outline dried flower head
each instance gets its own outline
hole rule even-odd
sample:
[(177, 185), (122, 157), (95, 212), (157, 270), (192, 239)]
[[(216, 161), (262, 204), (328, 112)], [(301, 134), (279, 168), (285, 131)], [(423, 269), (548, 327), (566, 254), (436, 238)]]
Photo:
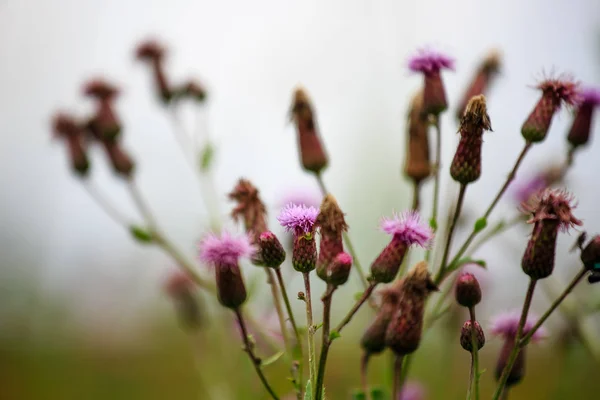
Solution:
[(454, 60), (446, 55), (430, 50), (420, 50), (409, 62), (409, 67), (412, 71), (423, 73), (424, 78), (423, 101), (423, 113), (437, 116), (448, 108), (445, 89), (441, 77), (441, 69), (454, 69)]
[[(503, 337), (504, 338), (514, 338), (516, 335), (521, 316), (521, 310), (515, 310), (507, 312), (501, 313), (493, 317), (490, 328), (490, 332), (494, 335)], [(534, 326), (537, 321), (537, 317), (529, 313), (523, 329), (523, 334), (526, 335)], [(542, 326), (536, 330), (532, 336), (532, 340), (536, 342), (546, 337), (547, 333), (544, 327)]]
[(330, 232), (338, 232), (347, 231), (348, 227), (345, 221), (344, 214), (340, 208), (334, 196), (329, 194), (324, 197), (320, 207), (319, 213), (316, 219), (316, 225), (321, 229), (322, 234), (323, 231)]
[(158, 41), (150, 39), (140, 43), (136, 49), (136, 59), (144, 61), (148, 60), (151, 61), (156, 61), (162, 59), (166, 52), (165, 49)]
[(301, 236), (311, 234), (314, 230), (314, 226), (319, 210), (313, 207), (308, 207), (304, 205), (298, 205), (291, 203), (285, 206), (277, 218), (280, 223), (288, 232), (292, 232), (297, 236)]
[(416, 244), (417, 245), (426, 248), (430, 246), (433, 239), (433, 231), (429, 226), (421, 222), (420, 214), (416, 211), (412, 210), (410, 211), (406, 211), (400, 214), (394, 213), (392, 218), (383, 218), (381, 224), (381, 229), (385, 232), (408, 245)]
[(473, 134), (481, 135), (485, 131), (492, 131), (491, 122), (487, 110), (486, 99), (484, 95), (476, 95), (471, 98), (468, 103), (464, 114), (461, 119), (461, 125), (458, 131), (463, 135), (475, 135)]
[(80, 176), (85, 177), (89, 172), (90, 165), (84, 140), (84, 131), (74, 117), (63, 113), (59, 113), (54, 116), (52, 123), (52, 127), (54, 136), (63, 139), (63, 141), (67, 147), (72, 168), (74, 172)]
[(546, 220), (557, 220), (560, 230), (565, 231), (576, 225), (582, 225), (581, 221), (573, 216), (571, 210), (576, 207), (573, 196), (565, 190), (548, 188), (543, 191), (538, 193), (531, 201), (522, 204), (522, 210), (533, 215), (527, 222), (534, 223)]
[(188, 274), (178, 269), (169, 273), (164, 284), (164, 290), (172, 300), (175, 306), (179, 321), (183, 328), (195, 330), (202, 325), (203, 315), (200, 302), (195, 292), (195, 284)]
[(410, 70), (414, 72), (421, 72), (425, 74), (429, 74), (436, 73), (443, 69), (455, 70), (455, 62), (453, 58), (440, 52), (429, 49), (420, 49), (409, 61), (408, 65)]
[(219, 267), (225, 265), (237, 264), (240, 258), (249, 258), (255, 253), (256, 249), (251, 243), (250, 238), (246, 235), (235, 236), (225, 231), (221, 235), (211, 234), (207, 235), (199, 244), (200, 260), (213, 267)]
[(119, 93), (119, 89), (105, 80), (101, 78), (97, 78), (88, 81), (84, 86), (83, 91), (86, 96), (102, 101), (108, 101), (114, 98)]
[[(472, 324), (471, 320), (466, 320), (461, 330), (460, 341), (461, 347), (467, 351), (471, 352), (473, 348), (472, 328)], [(475, 341), (477, 345), (478, 350), (482, 348), (485, 344), (485, 336), (483, 330), (480, 325), (476, 320), (475, 322)]]
[(245, 229), (255, 242), (258, 240), (258, 236), (263, 232), (267, 230), (266, 213), (266, 208), (259, 195), (258, 189), (248, 180), (244, 179), (240, 179), (231, 193), (228, 194), (229, 198), (237, 203), (236, 207), (232, 210), (231, 215), (235, 221), (243, 220)]

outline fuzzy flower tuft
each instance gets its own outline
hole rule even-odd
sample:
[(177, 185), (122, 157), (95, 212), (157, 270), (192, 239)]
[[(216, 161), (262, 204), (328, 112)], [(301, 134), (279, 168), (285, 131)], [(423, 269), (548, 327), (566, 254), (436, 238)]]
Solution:
[(415, 381), (411, 381), (404, 384), (397, 400), (421, 400), (425, 399), (426, 390), (421, 383)]
[(572, 195), (564, 190), (548, 188), (538, 194), (528, 202), (522, 204), (522, 210), (533, 215), (527, 222), (534, 223), (546, 219), (551, 219), (558, 220), (561, 231), (566, 231), (570, 228), (576, 225), (582, 225), (581, 221), (573, 216), (570, 210), (576, 206)]
[(292, 203), (288, 203), (283, 209), (277, 218), (280, 223), (288, 232), (292, 232), (298, 236), (312, 233), (319, 210), (314, 207), (308, 207), (305, 205), (299, 205)]
[(381, 229), (385, 232), (404, 242), (409, 245), (416, 244), (422, 247), (429, 247), (433, 239), (433, 232), (431, 228), (425, 224), (421, 222), (420, 216), (417, 211), (411, 210), (400, 214), (394, 213), (393, 218), (383, 218), (381, 225)]
[[(521, 315), (521, 310), (515, 310), (513, 311), (505, 312), (497, 315), (493, 318), (490, 329), (492, 334), (507, 338), (514, 338), (516, 335)], [(534, 326), (537, 321), (537, 316), (535, 316), (530, 313), (525, 323), (523, 330), (523, 334), (527, 334)], [(532, 337), (532, 341), (538, 341), (546, 337), (547, 333), (543, 326), (540, 326), (535, 332)]]
[(437, 51), (421, 49), (418, 53), (409, 60), (409, 69), (414, 72), (421, 72), (425, 74), (437, 73), (442, 69), (447, 69), (454, 70), (454, 64), (455, 62), (453, 58)]
[(600, 106), (600, 88), (596, 87), (588, 87), (580, 90), (579, 94), (580, 94), (582, 104), (588, 104), (594, 106)]
[(224, 231), (221, 235), (211, 234), (207, 235), (199, 244), (199, 252), (200, 260), (212, 266), (227, 265), (237, 264), (240, 257), (250, 257), (255, 253), (255, 249), (251, 242), (249, 237), (245, 235), (238, 236), (234, 236), (229, 233)]
[(537, 88), (541, 90), (546, 95), (550, 95), (556, 103), (556, 107), (559, 108), (564, 102), (568, 105), (575, 105), (580, 102), (581, 98), (579, 90), (579, 84), (572, 79), (571, 77), (563, 75), (555, 79), (547, 79), (538, 84)]

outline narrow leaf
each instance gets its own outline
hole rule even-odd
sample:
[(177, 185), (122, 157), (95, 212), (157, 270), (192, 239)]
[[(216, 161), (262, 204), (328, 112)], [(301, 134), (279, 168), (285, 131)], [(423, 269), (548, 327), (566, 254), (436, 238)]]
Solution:
[(474, 227), (474, 231), (477, 233), (483, 230), (487, 225), (487, 219), (483, 217), (481, 218), (479, 218), (475, 223)]
[(305, 393), (304, 400), (313, 400), (312, 391), (312, 386), (310, 380), (308, 380), (305, 389)]
[(278, 360), (284, 353), (283, 351), (279, 351), (261, 362), (261, 366), (264, 367), (268, 366), (268, 365), (272, 364)]
[(330, 332), (329, 337), (329, 341), (333, 341), (334, 340), (341, 337), (341, 334), (338, 332), (334, 330)]
[(132, 235), (137, 241), (145, 244), (152, 243), (154, 239), (153, 238), (152, 234), (146, 229), (135, 225), (131, 225), (133, 226), (130, 226), (130, 232)]

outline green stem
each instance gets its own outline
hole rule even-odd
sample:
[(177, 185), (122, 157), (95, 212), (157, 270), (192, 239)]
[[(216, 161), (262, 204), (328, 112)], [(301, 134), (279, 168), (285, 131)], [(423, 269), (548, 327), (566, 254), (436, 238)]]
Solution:
[(361, 365), (360, 369), (361, 377), (361, 385), (363, 392), (365, 396), (365, 400), (372, 400), (368, 388), (368, 365), (371, 353), (367, 352), (366, 350), (361, 358)]
[(331, 342), (329, 337), (330, 333), (330, 318), (332, 297), (333, 293), (336, 289), (336, 286), (328, 285), (325, 293), (322, 298), (323, 306), (323, 315), (322, 338), (322, 343), (315, 390), (315, 400), (322, 400), (323, 387), (325, 371), (328, 353)]
[(314, 335), (315, 331), (313, 323), (312, 304), (311, 298), (310, 277), (309, 272), (305, 272), (303, 275), (305, 287), (305, 298), (307, 321), (308, 348), (309, 366), (309, 371), (310, 381), (313, 388), (313, 398), (315, 397), (314, 394), (316, 371), (316, 361), (315, 348)]
[[(531, 141), (526, 143), (518, 157), (504, 184), (493, 200), (480, 220), (486, 221), (501, 198), (506, 191), (510, 184), (514, 179), (519, 168), (522, 162), (532, 145)], [(448, 265), (453, 267), (466, 251), (474, 239), (483, 229), (478, 230), (474, 228), (469, 236), (463, 244), (456, 255)]]
[(285, 348), (289, 350), (291, 349), (290, 345), (289, 334), (287, 329), (282, 307), (281, 302), (278, 286), (274, 279), (273, 274), (270, 268), (264, 268), (265, 272), (267, 276), (267, 282), (270, 286), (274, 304), (275, 308), (278, 318), (284, 342)]
[(457, 202), (453, 218), (450, 225), (448, 232), (445, 246), (441, 264), (436, 277), (435, 282), (439, 284), (444, 278), (447, 270), (446, 265), (448, 258), (451, 245), (452, 239), (457, 222), (461, 212), (467, 186), (466, 184), (461, 184)]
[(509, 356), (507, 363), (504, 368), (498, 381), (498, 386), (493, 396), (493, 400), (499, 400), (505, 388), (506, 383), (521, 348), (519, 345), (531, 303), (533, 296), (537, 280), (531, 279), (528, 288), (525, 298), (519, 323), (514, 341), (514, 345)]
[(343, 328), (348, 324), (358, 310), (370, 296), (377, 285), (377, 282), (371, 282), (370, 284), (364, 292), (360, 299), (357, 301), (353, 307), (344, 318), (337, 326), (334, 330), (339, 334)]
[(471, 322), (471, 330), (472, 352), (472, 356), (471, 375), (469, 387), (469, 393), (468, 398), (470, 398), (471, 387), (472, 387), (475, 395), (475, 400), (479, 400), (479, 368), (478, 345), (476, 335), (476, 331), (475, 326), (476, 320), (474, 307), (469, 307), (469, 310)]
[(401, 379), (403, 359), (404, 357), (401, 355), (396, 355), (394, 362), (394, 377), (393, 384), (392, 399), (399, 399), (403, 384)]
[(112, 204), (110, 200), (95, 186), (88, 180), (82, 180), (82, 184), (88, 193), (101, 209), (103, 209), (106, 214), (118, 224), (124, 227), (129, 230), (131, 224), (126, 216)]
[(261, 362), (259, 358), (254, 354), (253, 348), (248, 338), (248, 334), (246, 326), (241, 312), (239, 308), (234, 310), (240, 327), (242, 338), (244, 345), (244, 349), (247, 353), (263, 385), (271, 397), (275, 400), (279, 400), (279, 397), (275, 393), (269, 384), (261, 368)]
[(507, 223), (503, 220), (495, 224), (492, 229), (487, 232), (477, 241), (471, 246), (468, 253), (473, 254), (481, 247), (495, 237), (500, 234), (518, 225), (526, 220), (522, 215), (517, 215), (510, 219)]
[[(436, 144), (435, 157), (436, 157), (434, 165), (435, 166), (434, 179), (434, 191), (433, 196), (432, 215), (430, 224), (435, 232), (437, 229), (437, 220), (439, 204), (440, 180), (441, 158), (441, 130), (440, 125), (439, 116), (435, 116), (434, 125), (436, 132)], [(431, 255), (431, 250), (427, 250), (425, 256), (425, 260), (429, 263)]]

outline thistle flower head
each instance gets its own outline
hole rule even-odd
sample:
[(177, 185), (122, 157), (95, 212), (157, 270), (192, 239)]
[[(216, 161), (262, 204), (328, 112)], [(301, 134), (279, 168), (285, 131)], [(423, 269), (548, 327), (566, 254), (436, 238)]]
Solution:
[(213, 234), (209, 234), (200, 242), (199, 247), (200, 252), (199, 255), (201, 260), (211, 266), (233, 265), (238, 263), (239, 258), (246, 257), (250, 257), (255, 253), (255, 249), (251, 242), (249, 237), (245, 235), (235, 236), (225, 231), (221, 235)]
[(246, 230), (256, 236), (267, 230), (266, 219), (266, 207), (260, 198), (258, 189), (248, 180), (244, 179), (240, 179), (228, 197), (237, 203), (236, 207), (232, 210), (231, 215), (235, 221), (242, 219)]
[(300, 205), (289, 203), (283, 209), (277, 218), (281, 225), (289, 232), (293, 232), (296, 236), (300, 236), (312, 233), (314, 229), (314, 226), (319, 210), (314, 207), (308, 207), (304, 205)]
[(582, 89), (581, 89), (579, 93), (581, 98), (581, 104), (588, 104), (594, 106), (600, 106), (600, 88), (596, 87), (587, 87)]
[(385, 232), (391, 235), (409, 245), (416, 244), (422, 247), (427, 247), (431, 244), (433, 237), (433, 232), (431, 228), (425, 224), (421, 222), (420, 215), (417, 211), (406, 211), (400, 214), (394, 213), (392, 218), (383, 218), (381, 225), (381, 229)]
[(575, 207), (573, 196), (564, 190), (546, 189), (539, 193), (530, 201), (522, 204), (522, 210), (533, 215), (528, 221), (529, 224), (548, 219), (557, 220), (561, 230), (566, 231), (570, 228), (576, 225), (582, 225), (581, 221), (573, 216), (571, 209)]
[(576, 105), (581, 100), (579, 92), (579, 84), (574, 81), (572, 77), (565, 75), (563, 75), (556, 78), (545, 79), (536, 86), (542, 91), (544, 96), (548, 96), (552, 97), (558, 109), (563, 103), (567, 105)]
[[(502, 337), (511, 339), (516, 336), (517, 331), (521, 316), (521, 309), (502, 313), (495, 316), (492, 320), (490, 330), (493, 335), (502, 336)], [(523, 329), (523, 334), (527, 334), (534, 326), (538, 318), (530, 313), (528, 316)], [(532, 341), (538, 341), (546, 337), (547, 333), (543, 326), (542, 326), (536, 330), (532, 337)]]
[(427, 75), (428, 74), (436, 73), (443, 69), (447, 69), (454, 70), (454, 59), (440, 52), (432, 50), (420, 49), (409, 61), (408, 65), (410, 70), (414, 72), (421, 72)]
[(154, 40), (146, 40), (139, 44), (136, 50), (136, 58), (139, 60), (157, 60), (163, 57), (165, 53), (165, 49), (158, 41)]
[(269, 231), (266, 231), (260, 234), (258, 242), (258, 247), (260, 255), (260, 260), (266, 267), (275, 268), (279, 268), (285, 259), (286, 255), (285, 251), (275, 234)]
[(86, 96), (93, 98), (97, 100), (106, 101), (111, 99), (118, 95), (119, 91), (117, 87), (111, 84), (105, 80), (101, 78), (97, 78), (88, 81), (84, 86), (83, 91)]

